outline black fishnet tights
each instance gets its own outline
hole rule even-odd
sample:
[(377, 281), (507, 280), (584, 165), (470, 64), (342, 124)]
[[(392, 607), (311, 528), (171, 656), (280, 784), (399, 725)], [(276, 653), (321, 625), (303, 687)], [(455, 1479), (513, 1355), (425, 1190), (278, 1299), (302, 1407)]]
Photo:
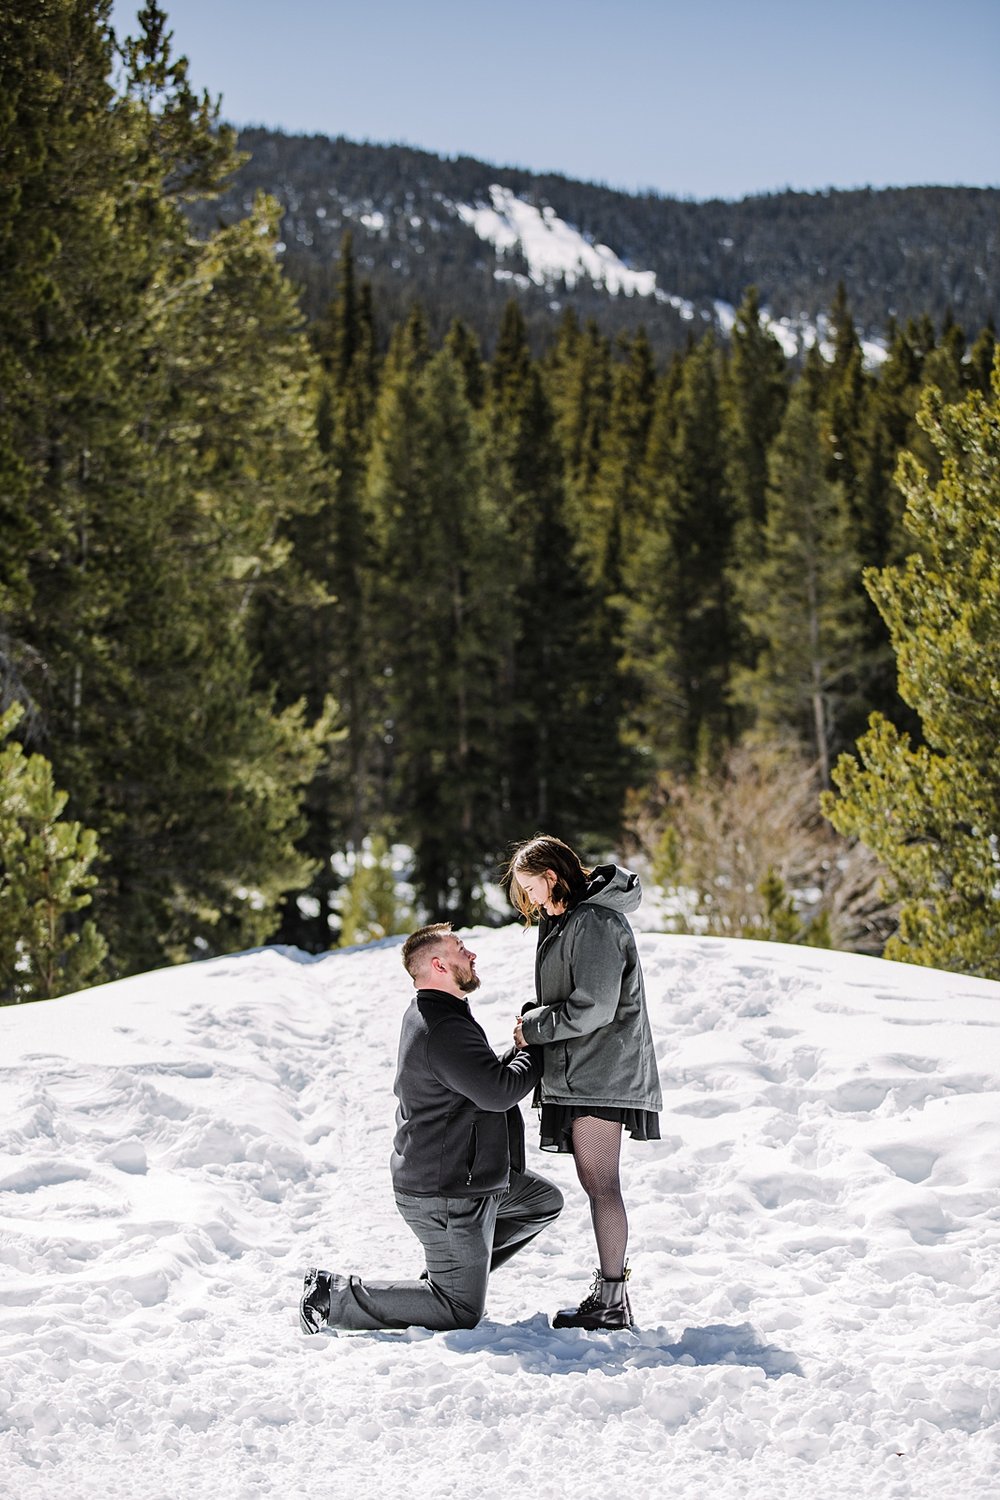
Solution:
[(628, 1236), (628, 1221), (621, 1191), (619, 1167), (622, 1127), (621, 1123), (592, 1117), (580, 1117), (572, 1121), (572, 1143), (578, 1178), (589, 1198), (602, 1277), (619, 1280), (623, 1275)]

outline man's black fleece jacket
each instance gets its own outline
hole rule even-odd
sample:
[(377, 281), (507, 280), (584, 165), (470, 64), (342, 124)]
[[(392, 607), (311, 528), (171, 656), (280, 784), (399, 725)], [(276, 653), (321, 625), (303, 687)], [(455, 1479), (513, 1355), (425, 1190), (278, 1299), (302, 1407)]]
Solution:
[(506, 1190), (511, 1169), (524, 1170), (524, 1129), (517, 1102), (529, 1093), (540, 1076), (539, 1050), (513, 1050), (502, 1059), (495, 1054), (466, 1000), (435, 990), (418, 990), (402, 1021), (395, 1092), (399, 1102), (391, 1168), (395, 1191), (420, 1196), (481, 1197)]

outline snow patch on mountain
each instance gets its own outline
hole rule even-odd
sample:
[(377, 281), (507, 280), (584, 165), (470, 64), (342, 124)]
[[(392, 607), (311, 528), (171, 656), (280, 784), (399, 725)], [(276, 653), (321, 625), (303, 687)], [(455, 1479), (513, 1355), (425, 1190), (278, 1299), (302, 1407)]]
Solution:
[[(561, 280), (570, 290), (583, 280), (613, 296), (643, 297), (672, 308), (684, 321), (714, 324), (727, 336), (731, 335), (737, 311), (729, 302), (718, 300), (700, 309), (694, 302), (658, 287), (655, 271), (632, 268), (605, 244), (595, 243), (562, 219), (550, 205), (538, 206), (516, 197), (513, 191), (494, 183), (489, 190), (491, 203), (451, 204), (452, 211), (484, 241), (492, 244), (500, 260), (515, 253), (526, 263), (527, 273), (499, 265), (493, 274), (498, 281), (509, 281), (525, 290), (532, 286), (554, 291)], [(778, 317), (762, 309), (761, 322), (774, 335), (786, 356), (791, 358), (817, 344), (825, 359), (833, 358), (829, 326), (824, 318), (815, 323), (805, 317)], [(870, 368), (886, 358), (886, 346), (878, 340), (866, 340), (862, 345), (865, 362)]]
[[(835, 333), (828, 318), (821, 316), (814, 322), (803, 315), (797, 318), (776, 317), (766, 309), (761, 310), (761, 323), (777, 341), (786, 357), (792, 358), (818, 344), (820, 353), (826, 361), (832, 362), (835, 351)], [(871, 369), (880, 365), (886, 359), (888, 351), (886, 343), (880, 340), (861, 338), (862, 357), (865, 367)], [(731, 334), (736, 318), (736, 310), (731, 304), (716, 300), (713, 305), (717, 324), (727, 337)]]
[(455, 204), (455, 210), (462, 221), (470, 225), (481, 239), (491, 242), (501, 255), (510, 250), (520, 250), (528, 264), (530, 281), (538, 286), (551, 286), (555, 278), (562, 278), (570, 288), (585, 277), (595, 286), (604, 286), (611, 295), (650, 296), (655, 292), (655, 273), (630, 269), (607, 245), (591, 243), (576, 229), (559, 218), (550, 206), (539, 208), (516, 197), (511, 190), (493, 184), (490, 190), (492, 206)]

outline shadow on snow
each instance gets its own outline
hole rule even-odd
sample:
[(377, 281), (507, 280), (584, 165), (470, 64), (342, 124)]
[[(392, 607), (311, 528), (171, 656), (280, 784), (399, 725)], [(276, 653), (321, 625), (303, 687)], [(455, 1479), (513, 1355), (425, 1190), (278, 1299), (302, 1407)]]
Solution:
[(408, 1337), (440, 1337), (448, 1348), (460, 1353), (487, 1353), (531, 1373), (555, 1375), (598, 1369), (610, 1374), (648, 1367), (680, 1365), (690, 1367), (726, 1365), (760, 1368), (770, 1380), (788, 1374), (803, 1375), (798, 1361), (791, 1353), (764, 1342), (750, 1323), (687, 1328), (678, 1341), (670, 1341), (665, 1328), (601, 1333), (552, 1329), (543, 1313), (510, 1326), (484, 1321), (472, 1330), (458, 1330), (436, 1335), (412, 1329)]

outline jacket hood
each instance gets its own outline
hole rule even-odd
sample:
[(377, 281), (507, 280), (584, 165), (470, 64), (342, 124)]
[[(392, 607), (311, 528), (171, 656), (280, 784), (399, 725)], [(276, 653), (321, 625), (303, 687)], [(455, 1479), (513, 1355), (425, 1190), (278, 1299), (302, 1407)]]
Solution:
[(622, 914), (628, 914), (638, 907), (642, 898), (641, 885), (638, 874), (613, 864), (595, 867), (589, 878), (587, 892), (581, 901), (608, 907)]

